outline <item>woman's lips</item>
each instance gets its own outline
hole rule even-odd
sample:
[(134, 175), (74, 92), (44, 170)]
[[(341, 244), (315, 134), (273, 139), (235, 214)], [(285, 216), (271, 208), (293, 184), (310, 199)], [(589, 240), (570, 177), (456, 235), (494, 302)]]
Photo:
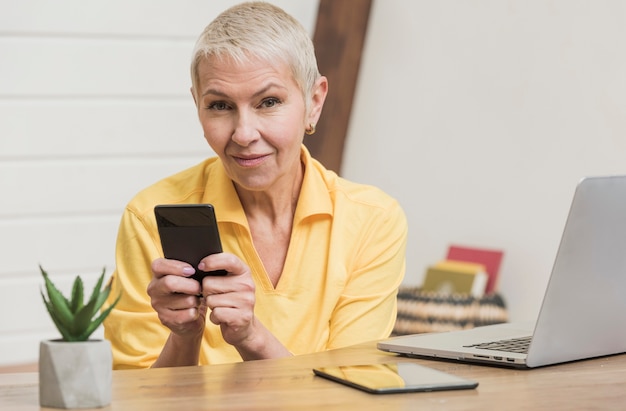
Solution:
[(237, 156), (233, 156), (233, 158), (239, 166), (244, 167), (254, 167), (259, 165), (264, 162), (269, 155), (250, 155), (243, 157)]

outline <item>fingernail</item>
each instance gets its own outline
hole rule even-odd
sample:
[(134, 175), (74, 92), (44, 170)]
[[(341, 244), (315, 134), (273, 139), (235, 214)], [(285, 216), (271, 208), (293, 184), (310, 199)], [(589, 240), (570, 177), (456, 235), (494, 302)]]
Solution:
[(194, 269), (191, 267), (186, 266), (186, 267), (183, 268), (183, 274), (187, 275), (191, 275), (195, 274), (195, 269)]
[(198, 268), (199, 270), (204, 271), (205, 265), (202, 261), (200, 264), (199, 262)]

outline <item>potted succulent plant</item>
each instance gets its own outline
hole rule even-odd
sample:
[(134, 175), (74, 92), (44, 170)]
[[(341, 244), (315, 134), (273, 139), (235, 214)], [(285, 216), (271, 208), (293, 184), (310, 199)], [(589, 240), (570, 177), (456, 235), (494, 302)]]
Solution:
[(105, 272), (104, 268), (89, 299), (85, 301), (83, 283), (79, 275), (74, 280), (70, 298), (66, 298), (57, 288), (50, 279), (47, 272), (40, 266), (40, 270), (45, 282), (45, 291), (41, 292), (44, 303), (57, 329), (62, 335), (61, 339), (41, 341), (40, 345), (39, 364), (39, 398), (41, 407), (66, 408), (87, 408), (104, 407), (110, 403), (111, 395), (112, 356), (109, 341), (89, 338), (108, 315), (118, 301), (119, 297), (105, 309), (101, 310), (111, 291), (111, 283), (102, 288)]

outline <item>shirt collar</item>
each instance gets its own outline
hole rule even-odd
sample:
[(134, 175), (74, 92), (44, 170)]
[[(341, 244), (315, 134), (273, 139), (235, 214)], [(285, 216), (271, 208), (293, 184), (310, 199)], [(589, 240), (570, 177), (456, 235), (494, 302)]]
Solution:
[[(320, 214), (327, 214), (332, 216), (332, 206), (329, 194), (329, 189), (325, 180), (325, 170), (321, 164), (312, 158), (304, 144), (301, 149), (301, 160), (305, 169), (302, 185), (294, 218), (294, 225), (310, 216)], [(213, 204), (218, 221), (235, 223), (248, 227), (247, 220), (233, 183), (227, 174), (221, 161), (218, 157), (208, 171), (206, 188), (202, 202)]]
[(305, 168), (303, 182), (298, 202), (294, 219), (294, 224), (309, 216), (320, 214), (327, 214), (332, 216), (333, 212), (329, 192), (329, 188), (325, 179), (327, 170), (318, 162), (312, 158), (306, 147), (302, 145), (301, 160)]

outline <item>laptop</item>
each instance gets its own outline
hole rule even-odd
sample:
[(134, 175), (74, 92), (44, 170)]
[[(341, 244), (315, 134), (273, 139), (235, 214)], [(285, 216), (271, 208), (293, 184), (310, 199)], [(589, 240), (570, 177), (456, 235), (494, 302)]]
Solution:
[(377, 345), (380, 350), (410, 356), (454, 360), (523, 368), (531, 368), (626, 352), (626, 176), (585, 177), (577, 185), (545, 294), (536, 322), (532, 323), (507, 323), (478, 327), (468, 330), (400, 336), (381, 341)]

